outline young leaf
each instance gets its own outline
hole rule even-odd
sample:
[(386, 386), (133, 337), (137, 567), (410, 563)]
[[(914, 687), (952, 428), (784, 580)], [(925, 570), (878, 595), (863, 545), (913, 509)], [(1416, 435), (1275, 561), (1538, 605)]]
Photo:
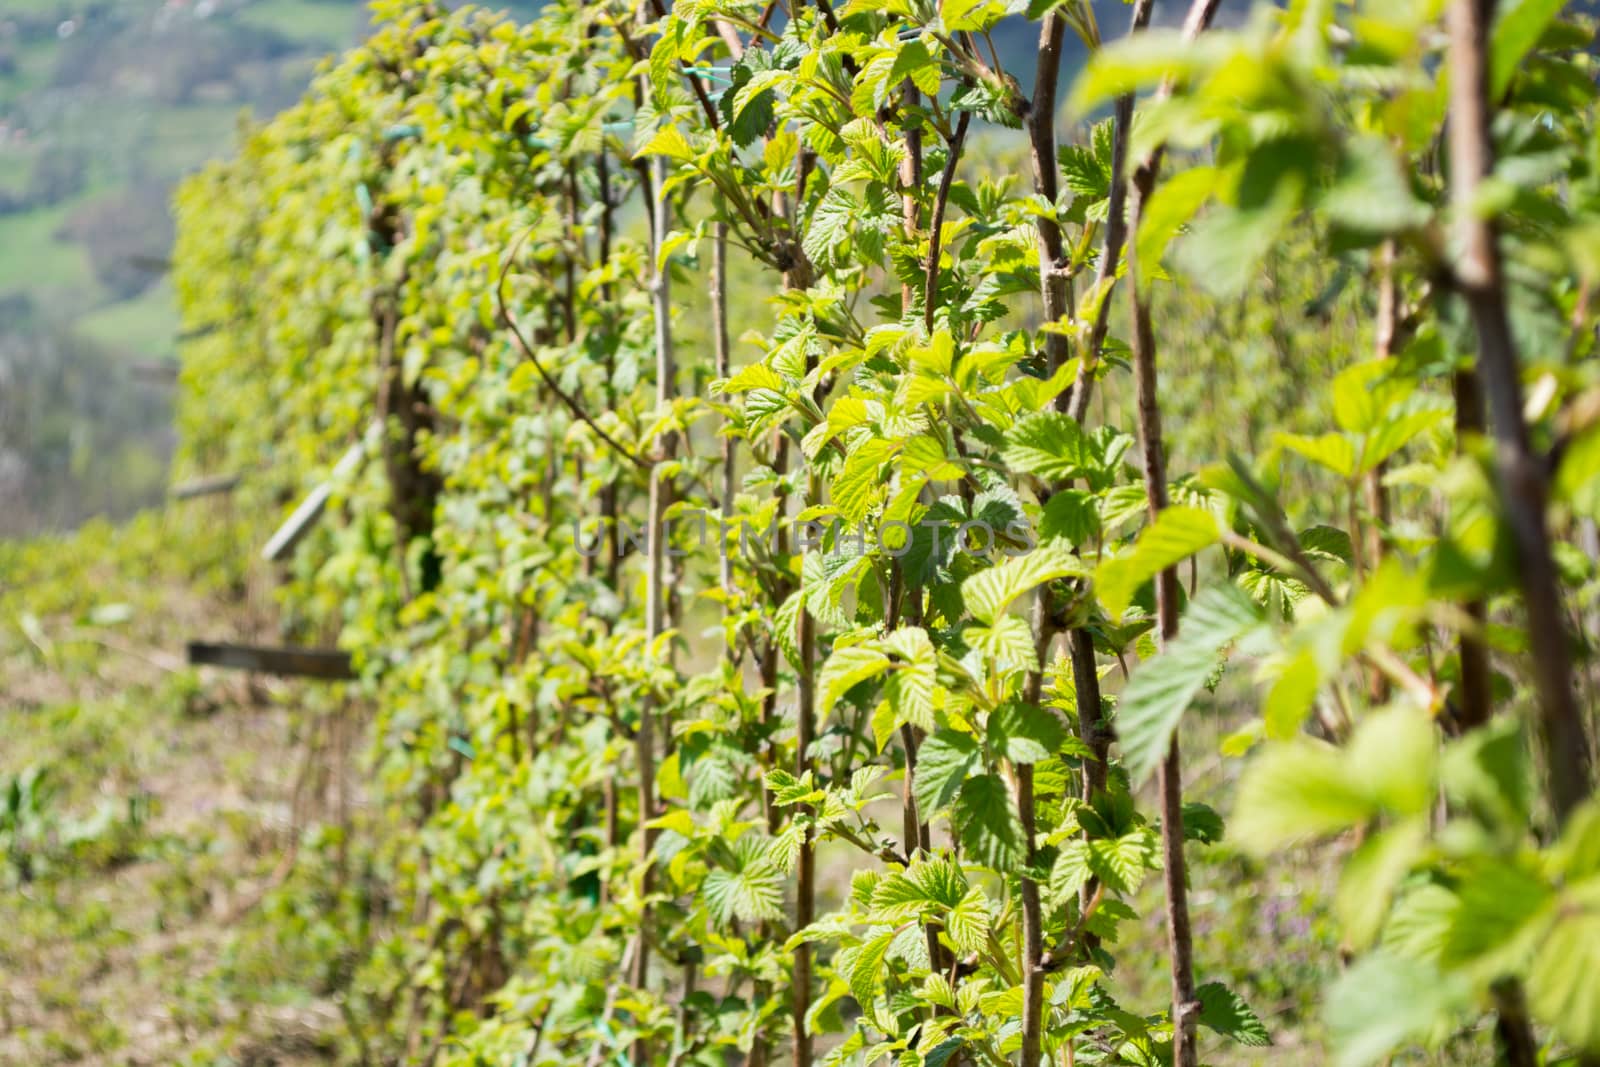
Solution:
[(993, 624), (1017, 598), (1044, 582), (1068, 576), (1086, 576), (1088, 572), (1076, 556), (1060, 545), (1044, 544), (1031, 552), (1008, 559), (967, 579), (962, 586), (962, 596), (969, 611), (984, 623)]
[(1194, 598), (1184, 617), (1179, 637), (1154, 659), (1140, 665), (1131, 678), (1118, 705), (1117, 730), (1129, 775), (1134, 784), (1142, 782), (1164, 757), (1183, 714), (1215, 670), (1220, 650), (1262, 622), (1258, 608), (1239, 588), (1230, 583), (1206, 589)]
[(1173, 506), (1162, 511), (1156, 521), (1144, 530), (1132, 551), (1101, 563), (1095, 573), (1096, 593), (1112, 620), (1120, 620), (1140, 586), (1162, 570), (1218, 542), (1221, 534), (1216, 518), (1209, 511), (1185, 506)]
[(1004, 781), (994, 774), (985, 774), (968, 779), (962, 787), (955, 808), (955, 815), (965, 853), (983, 865), (998, 870), (1009, 870), (1022, 859), (1024, 852), (1022, 828)]
[(1020, 701), (1009, 701), (996, 710), (989, 719), (987, 733), (989, 747), (1014, 763), (1036, 763), (1047, 759), (1059, 749), (1066, 736), (1065, 728), (1053, 710), (1026, 704)]
[(1199, 1021), (1210, 1029), (1243, 1045), (1254, 1047), (1266, 1047), (1272, 1044), (1271, 1037), (1265, 1027), (1240, 996), (1218, 982), (1208, 982), (1195, 992), (1201, 1005)]
[(888, 668), (891, 659), (877, 649), (862, 645), (850, 645), (836, 649), (823, 665), (818, 679), (818, 712), (820, 716), (832, 712), (839, 699), (850, 689), (869, 678), (876, 678)]
[(1003, 455), (1004, 462), (1015, 470), (1055, 481), (1082, 477), (1098, 469), (1100, 461), (1094, 442), (1068, 414), (1052, 411), (1043, 411), (1028, 415), (1014, 425), (1006, 434), (1006, 445)]
[(977, 740), (969, 735), (946, 729), (939, 731), (927, 739), (919, 749), (914, 780), (914, 798), (921, 813), (927, 817), (954, 798), (967, 778), (981, 763), (981, 748)]

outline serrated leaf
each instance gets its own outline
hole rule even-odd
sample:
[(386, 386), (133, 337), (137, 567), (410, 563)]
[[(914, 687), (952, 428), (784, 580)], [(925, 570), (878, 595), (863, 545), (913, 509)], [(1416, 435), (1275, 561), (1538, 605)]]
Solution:
[(1185, 614), (1178, 638), (1157, 656), (1134, 671), (1118, 705), (1116, 723), (1126, 766), (1132, 783), (1141, 784), (1166, 755), (1181, 718), (1216, 669), (1220, 651), (1262, 622), (1258, 608), (1237, 586), (1230, 583), (1207, 588), (1194, 598)]
[(818, 266), (827, 266), (834, 262), (836, 249), (848, 239), (853, 223), (862, 208), (846, 190), (835, 186), (829, 190), (815, 209), (805, 230), (802, 245), (807, 257)]
[(937, 655), (925, 631), (919, 628), (905, 627), (887, 636), (881, 644), (885, 651), (897, 657), (887, 678), (886, 695), (897, 722), (908, 722), (926, 731), (934, 730), (934, 692), (937, 680)]
[(1185, 839), (1207, 844), (1212, 844), (1222, 840), (1224, 833), (1224, 824), (1220, 814), (1208, 805), (1197, 802), (1185, 802), (1182, 808), (1181, 816)]
[(718, 869), (707, 874), (702, 884), (702, 893), (718, 923), (726, 924), (736, 917), (742, 921), (781, 920), (784, 916), (783, 905), (783, 880), (778, 870), (770, 864), (759, 862), (747, 865), (742, 871), (734, 872)]
[(666, 125), (658, 129), (650, 139), (636, 154), (636, 158), (658, 155), (682, 162), (692, 161), (695, 157), (694, 151), (679, 129), (674, 125)]
[(1492, 32), (1490, 51), (1491, 85), (1489, 95), (1491, 99), (1501, 99), (1514, 74), (1525, 57), (1537, 44), (1544, 31), (1565, 7), (1564, 0), (1512, 0), (1499, 7)]
[(964, 953), (981, 952), (987, 947), (989, 934), (989, 916), (986, 897), (980, 888), (972, 887), (963, 897), (959, 904), (950, 910), (945, 918), (946, 929), (953, 943)]
[(870, 1011), (875, 998), (885, 958), (896, 933), (892, 927), (871, 938), (856, 949), (851, 959), (849, 982), (851, 993), (864, 1010)]
[(1600, 1049), (1600, 983), (1595, 980), (1600, 971), (1600, 911), (1594, 902), (1600, 894), (1600, 885), (1592, 880), (1586, 883), (1586, 906), (1572, 906), (1551, 929), (1528, 971), (1527, 984), (1529, 1003), (1535, 1017), (1553, 1027), (1560, 1036), (1575, 1047), (1593, 1052)]
[(1254, 1047), (1266, 1047), (1272, 1044), (1268, 1031), (1242, 998), (1218, 982), (1208, 982), (1195, 991), (1201, 1006), (1199, 1022), (1210, 1029), (1243, 1045)]
[(1326, 999), (1325, 1018), (1335, 1050), (1337, 1067), (1367, 1067), (1384, 1059), (1399, 1046), (1433, 1032), (1467, 1001), (1469, 993), (1459, 980), (1451, 980), (1427, 963), (1380, 952), (1357, 961), (1335, 981)]
[(1078, 422), (1065, 413), (1053, 411), (1032, 413), (1018, 421), (1006, 434), (1006, 444), (1002, 457), (1008, 466), (1020, 472), (1034, 474), (1046, 479), (1063, 481), (1084, 476), (1099, 469), (1100, 458), (1094, 442), (1083, 430)]
[(1022, 827), (1004, 780), (993, 774), (983, 774), (967, 779), (961, 789), (954, 810), (964, 853), (985, 866), (1002, 871), (1009, 870), (1022, 861), (1025, 851)]
[(1287, 448), (1308, 460), (1331, 471), (1342, 478), (1349, 479), (1357, 473), (1355, 447), (1353, 442), (1343, 434), (1331, 432), (1314, 437), (1300, 434), (1279, 433), (1275, 435), (1274, 442), (1281, 447)]
[(1117, 96), (1157, 84), (1170, 77), (1178, 77), (1192, 70), (1201, 57), (1199, 49), (1176, 29), (1150, 29), (1137, 34), (1129, 35), (1096, 50), (1073, 86), (1068, 103), (1069, 114), (1082, 116), (1095, 107)]
[(1347, 776), (1339, 751), (1328, 744), (1303, 737), (1286, 743), (1266, 747), (1246, 769), (1242, 777), (1228, 829), (1228, 840), (1245, 850), (1260, 855), (1307, 837), (1341, 830), (1366, 820), (1374, 811), (1372, 803)]
[(1174, 506), (1163, 510), (1154, 523), (1145, 529), (1130, 552), (1102, 562), (1095, 572), (1096, 595), (1113, 621), (1120, 620), (1140, 586), (1161, 571), (1218, 542), (1222, 534), (1215, 516), (1205, 510), (1183, 506)]
[(947, 804), (957, 795), (968, 776), (981, 765), (981, 747), (974, 737), (947, 729), (939, 731), (925, 740), (918, 751), (913, 784), (913, 796), (919, 811), (925, 819)]
[(1169, 244), (1217, 187), (1218, 177), (1215, 167), (1198, 166), (1186, 170), (1161, 183), (1151, 197), (1143, 212), (1137, 237), (1136, 258), (1139, 284), (1146, 285), (1154, 277)]
[(1040, 540), (1047, 541), (1059, 539), (1072, 546), (1082, 546), (1091, 542), (1100, 531), (1100, 515), (1094, 496), (1082, 490), (1060, 490), (1051, 495), (1042, 512), (1039, 529)]
[(1030, 764), (1045, 761), (1058, 750), (1067, 735), (1064, 725), (1052, 709), (1030, 705), (1020, 701), (1008, 701), (991, 715), (987, 728), (988, 747), (1014, 763)]
[(1030, 552), (1006, 560), (967, 579), (962, 586), (962, 596), (969, 611), (982, 622), (993, 624), (1016, 599), (1042, 583), (1062, 577), (1087, 575), (1087, 571), (1079, 559), (1062, 545), (1046, 544)]

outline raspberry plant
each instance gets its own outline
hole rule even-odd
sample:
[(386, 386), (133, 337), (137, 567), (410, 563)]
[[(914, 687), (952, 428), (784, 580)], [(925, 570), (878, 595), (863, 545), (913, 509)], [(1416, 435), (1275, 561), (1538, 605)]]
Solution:
[[(333, 633), (357, 656), (373, 709), (373, 824), (345, 1014), (364, 1059), (432, 1063), (1198, 1064), (1202, 1051), (1271, 1041), (1259, 1017), (1196, 960), (1185, 855), (1225, 837), (1258, 855), (1341, 834), (1350, 844), (1335, 904), (1350, 960), (1324, 998), (1338, 1062), (1365, 1063), (1492, 1022), (1499, 1056), (1516, 1065), (1600, 1054), (1600, 811), (1590, 799), (1600, 429), (1592, 294), (1600, 267), (1592, 23), (1538, 0), (1496, 13), (1478, 0), (1434, 4), (1298, 4), (1216, 30), (1216, 0), (1196, 0), (1180, 28), (1152, 28), (1149, 0), (1130, 5), (1127, 34), (1109, 42), (1083, 0), (549, 2), (531, 23), (390, 0), (370, 41), (325, 69), (302, 103), (244, 134), (239, 156), (190, 180), (180, 198), (179, 286), (187, 323), (186, 463), (258, 469), (257, 503), (277, 506), (359, 439), (368, 458), (295, 560), (283, 599), (290, 627)], [(1360, 321), (1355, 345), (1275, 351), (1269, 371), (1302, 387), (1242, 450), (1223, 422), (1203, 455), (1173, 451), (1173, 381), (1221, 367), (1213, 324), (1260, 300), (1270, 253), (1295, 241), (1328, 257), (1311, 313)], [(1222, 746), (1243, 768), (1229, 818), (1184, 798), (1184, 721), (1229, 692), (1243, 724)], [(1171, 996), (1160, 1008), (1124, 1002), (1115, 953), (1158, 881)], [(1034, 46), (1030, 86), (1001, 62), (1023, 21)], [(1023, 174), (993, 162), (995, 144), (1018, 145)], [(1064, 86), (1070, 38), (1089, 59)]]

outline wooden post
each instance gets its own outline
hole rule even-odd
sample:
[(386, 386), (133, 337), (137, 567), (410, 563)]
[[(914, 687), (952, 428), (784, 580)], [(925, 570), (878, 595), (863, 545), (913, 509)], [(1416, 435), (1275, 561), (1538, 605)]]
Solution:
[(192, 641), (187, 644), (187, 659), (190, 665), (202, 665), (289, 677), (302, 677), (336, 681), (356, 679), (349, 653), (338, 650), (295, 647), (269, 647)]
[[(349, 447), (336, 465), (329, 478), (314, 488), (294, 511), (274, 533), (262, 550), (262, 558), (270, 563), (284, 559), (321, 515), (332, 492), (332, 484), (356, 472), (365, 453), (366, 437)], [(381, 431), (381, 425), (375, 423), (368, 431), (367, 438)]]

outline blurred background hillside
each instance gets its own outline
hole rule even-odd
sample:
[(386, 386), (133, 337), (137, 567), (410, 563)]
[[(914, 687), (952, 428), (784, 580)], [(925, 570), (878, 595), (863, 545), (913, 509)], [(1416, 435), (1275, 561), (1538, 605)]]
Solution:
[(165, 270), (173, 232), (167, 201), (177, 178), (230, 148), (241, 114), (265, 118), (301, 94), (320, 57), (359, 40), (368, 22), (360, 0), (6, 0), (0, 7), (0, 502), (0, 537), (71, 526), (94, 514), (122, 515), (160, 497), (170, 445), (169, 386), (162, 381), (173, 357), (176, 317)]
[[(177, 323), (166, 267), (173, 233), (168, 200), (180, 176), (229, 151), (241, 121), (266, 118), (300, 96), (321, 58), (359, 41), (369, 22), (364, 0), (4, 0), (0, 5), (0, 504), (0, 538), (74, 527), (93, 515), (120, 517), (160, 500), (172, 442), (170, 398)], [(1006, 68), (1031, 87), (1035, 42), (1027, 23), (1012, 18), (995, 34)], [(1124, 33), (1127, 12), (1121, 0), (1096, 0), (1105, 37)], [(1064, 82), (1082, 65), (1083, 45), (1069, 35)], [(530, 16), (539, 0), (491, 3), (484, 5)], [(1248, 0), (1226, 0), (1221, 21), (1237, 21), (1248, 8)], [(1157, 22), (1175, 22), (1182, 6), (1168, 1), (1157, 5)]]

